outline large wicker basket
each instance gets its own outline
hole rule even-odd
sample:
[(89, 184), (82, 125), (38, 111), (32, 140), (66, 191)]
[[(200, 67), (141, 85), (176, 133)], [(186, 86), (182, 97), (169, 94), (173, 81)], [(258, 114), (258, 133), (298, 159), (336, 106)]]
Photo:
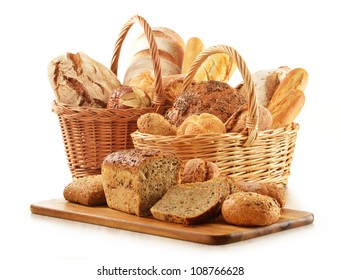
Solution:
[(133, 142), (135, 147), (143, 149), (154, 149), (172, 152), (185, 161), (189, 159), (199, 157), (216, 163), (221, 170), (222, 173), (243, 181), (271, 182), (287, 184), (299, 125), (295, 123), (293, 123), (285, 127), (263, 131), (258, 131), (258, 127), (259, 115), (252, 77), (243, 59), (236, 50), (228, 46), (222, 45), (217, 45), (209, 48), (203, 51), (193, 63), (185, 79), (183, 87), (183, 92), (187, 89), (191, 82), (198, 68), (205, 60), (209, 56), (216, 53), (225, 53), (231, 56), (236, 62), (238, 68), (244, 80), (245, 87), (248, 93), (248, 118), (245, 133), (208, 134), (202, 135), (168, 136), (162, 136), (146, 134), (135, 131), (132, 135)]
[(134, 148), (130, 134), (137, 129), (136, 122), (140, 115), (150, 112), (162, 112), (164, 102), (162, 84), (162, 78), (160, 60), (157, 45), (153, 35), (152, 30), (146, 20), (140, 16), (136, 15), (129, 19), (122, 29), (116, 42), (111, 63), (111, 69), (117, 76), (118, 62), (120, 53), (123, 42), (131, 26), (137, 22), (142, 26), (150, 46), (150, 51), (153, 63), (156, 86), (156, 92), (152, 101), (152, 106), (147, 108), (133, 109), (103, 109), (73, 106), (54, 101), (52, 105), (52, 109), (58, 116), (69, 167), (73, 178), (77, 178), (89, 175), (99, 174), (104, 157), (114, 151), (123, 149)]

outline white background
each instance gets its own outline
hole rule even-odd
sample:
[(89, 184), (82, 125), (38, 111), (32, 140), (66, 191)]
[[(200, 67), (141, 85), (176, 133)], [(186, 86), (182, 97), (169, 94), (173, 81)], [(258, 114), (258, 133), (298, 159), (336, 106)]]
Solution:
[[(98, 1), (14, 1), (1, 1), (0, 8), (0, 117), (1, 211), (0, 250), (1, 260), (0, 279), (99, 279), (95, 271), (103, 265), (109, 268), (117, 266), (128, 268), (152, 266), (189, 269), (193, 266), (244, 266), (246, 274), (237, 279), (287, 279), (294, 278), (335, 279), (341, 274), (338, 261), (341, 235), (340, 216), (340, 117), (341, 100), (340, 83), (340, 17), (336, 1), (213, 1)], [(224, 246), (208, 246), (114, 229), (34, 215), (30, 214), (30, 204), (38, 201), (61, 197), (63, 188), (71, 181), (56, 115), (51, 112), (51, 102), (55, 98), (47, 79), (47, 65), (50, 60), (66, 52), (82, 51), (109, 67), (115, 39), (124, 23), (134, 14), (140, 14), (153, 26), (164, 26), (174, 29), (186, 40), (192, 36), (199, 36), (207, 46), (226, 44), (236, 48), (243, 57), (252, 72), (284, 65), (308, 69), (310, 79), (306, 92), (306, 105), (297, 120), (301, 124), (289, 182), (288, 208), (312, 212), (316, 218), (312, 225)], [(124, 73), (128, 58), (129, 42), (142, 30), (136, 25), (130, 32), (124, 45), (118, 74)], [(224, 279), (224, 276), (192, 276), (193, 279)], [(139, 279), (136, 277), (122, 276), (111, 279)], [(191, 277), (178, 276), (171, 279), (187, 279)]]

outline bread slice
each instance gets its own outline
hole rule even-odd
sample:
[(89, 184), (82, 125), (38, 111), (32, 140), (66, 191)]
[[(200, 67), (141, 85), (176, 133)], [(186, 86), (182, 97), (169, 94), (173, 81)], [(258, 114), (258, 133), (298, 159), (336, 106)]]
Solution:
[(219, 177), (205, 182), (200, 182), (185, 184), (180, 184), (169, 189), (163, 197), (151, 208), (151, 212), (154, 218), (163, 221), (188, 225), (198, 224), (207, 222), (218, 216), (220, 213), (222, 203), (225, 196), (226, 196), (228, 185), (227, 181), (223, 177)]

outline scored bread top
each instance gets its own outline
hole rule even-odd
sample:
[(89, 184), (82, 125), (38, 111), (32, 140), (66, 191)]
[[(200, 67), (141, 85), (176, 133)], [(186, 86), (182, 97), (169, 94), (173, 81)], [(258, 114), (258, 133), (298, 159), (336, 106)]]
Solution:
[(120, 150), (108, 155), (103, 161), (103, 165), (117, 165), (131, 167), (137, 167), (144, 162), (152, 158), (161, 158), (159, 157), (168, 158), (175, 158), (175, 155), (171, 153), (159, 151), (158, 150), (132, 149), (128, 149), (126, 150)]

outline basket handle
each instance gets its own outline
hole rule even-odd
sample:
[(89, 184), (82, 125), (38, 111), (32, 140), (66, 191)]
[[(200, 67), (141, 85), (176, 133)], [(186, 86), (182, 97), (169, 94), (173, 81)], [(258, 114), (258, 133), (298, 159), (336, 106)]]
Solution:
[(190, 85), (198, 69), (203, 62), (211, 55), (218, 53), (225, 53), (229, 55), (235, 61), (244, 81), (245, 88), (247, 93), (248, 114), (246, 123), (246, 127), (248, 132), (248, 137), (245, 142), (243, 146), (251, 146), (258, 137), (258, 132), (259, 114), (258, 109), (257, 102), (254, 90), (254, 85), (251, 74), (247, 67), (245, 62), (237, 51), (231, 47), (224, 45), (217, 45), (208, 48), (204, 50), (200, 53), (192, 64), (185, 78), (182, 91), (184, 92)]
[(162, 77), (160, 59), (159, 54), (158, 47), (153, 34), (152, 29), (144, 18), (138, 15), (134, 15), (136, 16), (131, 17), (122, 28), (115, 45), (113, 55), (111, 62), (111, 69), (116, 76), (117, 74), (118, 66), (118, 62), (123, 42), (129, 30), (133, 24), (139, 22), (143, 29), (150, 47), (150, 52), (153, 64), (155, 78), (155, 82), (156, 86), (155, 85), (156, 92), (153, 99), (152, 104), (156, 105), (156, 106), (160, 107), (164, 104), (165, 100), (163, 93), (162, 82)]

